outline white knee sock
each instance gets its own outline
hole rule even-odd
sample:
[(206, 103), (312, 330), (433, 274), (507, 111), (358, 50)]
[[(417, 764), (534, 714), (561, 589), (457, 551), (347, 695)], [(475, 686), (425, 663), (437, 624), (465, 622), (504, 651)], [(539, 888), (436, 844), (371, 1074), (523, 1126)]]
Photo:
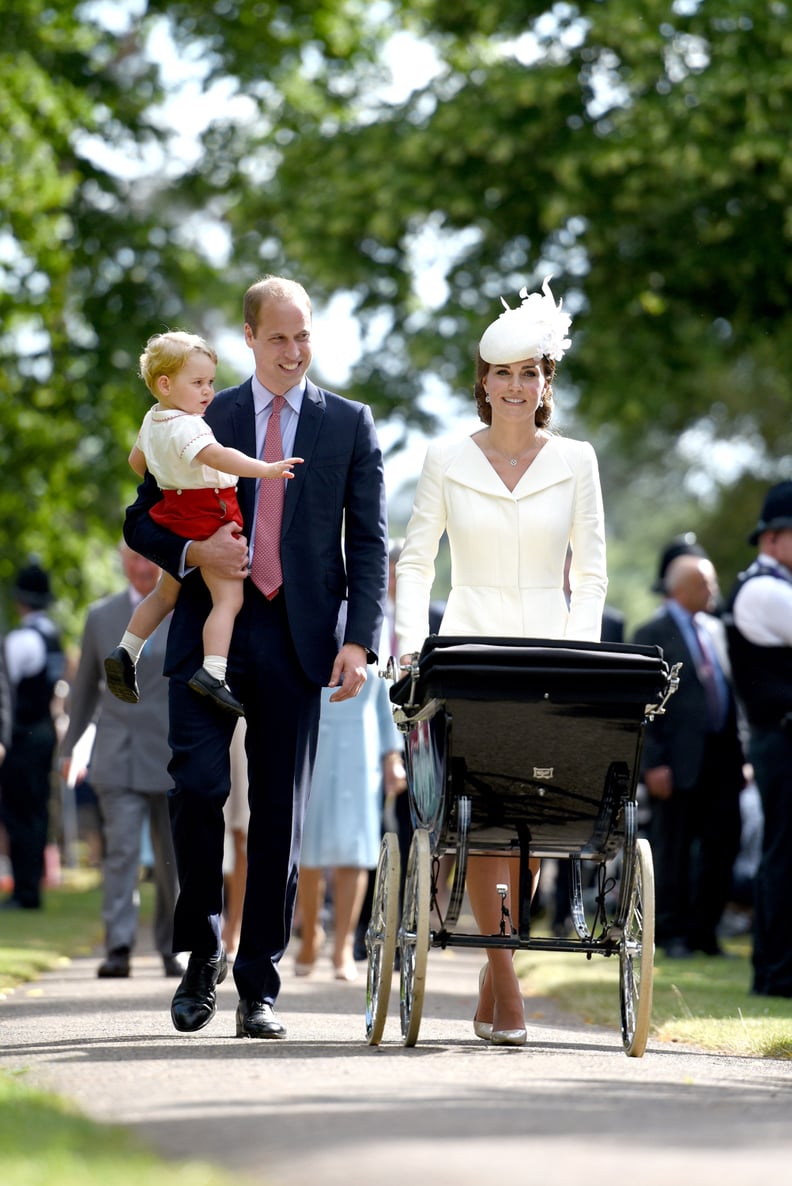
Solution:
[(227, 659), (225, 656), (211, 655), (205, 655), (203, 661), (203, 667), (212, 677), (222, 682), (225, 682), (226, 671), (227, 667)]
[(126, 631), (123, 636), (119, 645), (127, 651), (136, 665), (146, 640)]

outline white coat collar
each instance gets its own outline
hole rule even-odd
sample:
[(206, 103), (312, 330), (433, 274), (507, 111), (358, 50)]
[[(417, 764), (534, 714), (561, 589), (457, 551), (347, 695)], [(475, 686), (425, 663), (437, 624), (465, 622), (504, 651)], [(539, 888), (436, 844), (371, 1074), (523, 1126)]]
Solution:
[(518, 499), (529, 496), (573, 477), (573, 473), (558, 437), (551, 437), (520, 479), (514, 490), (509, 491), (484, 454), (471, 437), (467, 437), (454, 449), (445, 472), (447, 479), (482, 493), (512, 499)]

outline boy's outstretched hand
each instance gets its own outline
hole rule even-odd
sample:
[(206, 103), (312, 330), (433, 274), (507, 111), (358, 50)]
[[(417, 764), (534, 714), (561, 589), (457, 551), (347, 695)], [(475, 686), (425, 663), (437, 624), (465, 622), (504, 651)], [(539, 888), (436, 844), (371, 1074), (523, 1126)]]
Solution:
[(272, 472), (265, 472), (262, 476), (266, 478), (292, 478), (295, 476), (292, 470), (294, 465), (302, 464), (304, 459), (299, 457), (293, 457), (278, 461), (265, 463), (267, 470)]

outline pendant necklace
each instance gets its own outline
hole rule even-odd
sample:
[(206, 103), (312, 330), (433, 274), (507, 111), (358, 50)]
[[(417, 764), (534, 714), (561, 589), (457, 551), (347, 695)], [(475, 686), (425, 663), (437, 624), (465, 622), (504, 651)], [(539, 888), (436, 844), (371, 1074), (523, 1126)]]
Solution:
[(511, 467), (516, 468), (520, 460), (528, 453), (532, 451), (537, 451), (540, 445), (540, 441), (536, 439), (533, 444), (524, 450), (519, 454), (515, 456), (509, 456), (497, 449), (493, 450), (506, 461)]

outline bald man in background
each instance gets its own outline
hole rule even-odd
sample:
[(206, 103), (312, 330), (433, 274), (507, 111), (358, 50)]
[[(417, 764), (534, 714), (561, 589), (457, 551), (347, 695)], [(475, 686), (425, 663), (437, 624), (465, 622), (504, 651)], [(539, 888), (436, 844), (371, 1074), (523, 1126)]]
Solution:
[(711, 613), (720, 595), (714, 566), (706, 557), (686, 554), (673, 559), (665, 574), (665, 602), (652, 618), (635, 630), (634, 643), (660, 646), (668, 664), (682, 663), (679, 686), (664, 715), (656, 717), (645, 735), (640, 776), (649, 793), (651, 810), (649, 833), (655, 865), (657, 943), (669, 958), (686, 958), (696, 951), (715, 956), (723, 954), (716, 933), (730, 890), (732, 868), (739, 846), (741, 822), (738, 796), (744, 784), (742, 753), (723, 626)]

